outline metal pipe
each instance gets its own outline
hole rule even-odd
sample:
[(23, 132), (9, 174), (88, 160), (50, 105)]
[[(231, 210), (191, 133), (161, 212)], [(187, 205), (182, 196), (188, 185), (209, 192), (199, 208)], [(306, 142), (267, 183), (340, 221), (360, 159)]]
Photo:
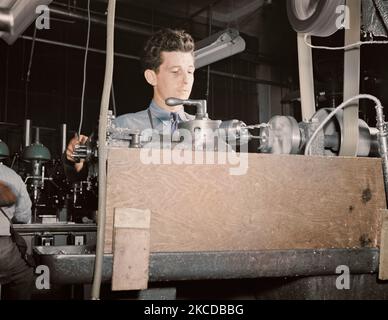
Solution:
[(27, 147), (31, 145), (31, 121), (30, 119), (26, 119), (25, 121), (24, 132), (24, 147)]
[(9, 91), (8, 93), (9, 87), (9, 54), (10, 50), (8, 45), (7, 47), (6, 52), (6, 59), (5, 63), (6, 65), (5, 70), (6, 68), (5, 75), (5, 85), (4, 104), (4, 119), (3, 117), (4, 122), (7, 122), (8, 118), (8, 97)]
[(14, 123), (4, 122), (0, 122), (0, 126), (10, 126), (15, 127), (20, 126), (18, 124)]
[(40, 128), (38, 127), (36, 127), (35, 132), (35, 143), (39, 143), (40, 141)]
[(385, 121), (384, 111), (382, 106), (377, 104), (376, 109), (377, 117), (377, 128), (379, 131), (378, 140), (379, 138), (379, 149), (382, 160), (382, 164), (384, 183), (385, 187), (386, 199), (387, 208), (388, 206), (388, 143), (387, 139), (388, 135), (387, 124)]
[(99, 132), (99, 158), (98, 160), (99, 170), (98, 203), (98, 221), (96, 253), (92, 291), (92, 299), (95, 300), (99, 299), (100, 295), (100, 289), (102, 277), (102, 273), (104, 252), (105, 233), (106, 207), (106, 190), (107, 148), (106, 144), (107, 120), (109, 105), (109, 100), (113, 77), (114, 61), (114, 33), (116, 0), (109, 0), (108, 6), (107, 29), (107, 38), (106, 42), (107, 48), (105, 74), (103, 91), (100, 110), (99, 125), (98, 134)]
[[(240, 80), (258, 83), (261, 84), (269, 85), (278, 87), (289, 88), (288, 85), (277, 82), (266, 80), (245, 76), (233, 74), (228, 73), (219, 71), (211, 70), (210, 73), (219, 76)], [(35, 41), (43, 43), (55, 45), (70, 48), (81, 50), (85, 50), (85, 47), (61, 42), (38, 38), (36, 38)], [(126, 54), (119, 53), (115, 53), (115, 57), (119, 57), (133, 60), (140, 61), (140, 57)], [(100, 53), (105, 55), (107, 53), (103, 50), (93, 48), (89, 48), (90, 52)], [(21, 36), (22, 39), (29, 40), (33, 40), (33, 37), (27, 36)], [(207, 70), (204, 71), (207, 72)]]
[[(134, 26), (127, 23), (121, 22), (115, 22), (115, 29), (123, 31), (130, 32), (145, 36), (149, 36), (152, 34), (152, 30), (142, 27)], [(83, 21), (88, 21), (88, 17), (82, 14), (65, 10), (61, 8), (53, 6), (50, 6), (50, 13), (75, 19)], [(91, 22), (100, 25), (106, 26), (106, 20), (98, 17), (95, 15), (91, 15)]]
[[(120, 22), (122, 22), (134, 25), (140, 26), (144, 26), (146, 28), (144, 29), (154, 30), (155, 28), (159, 29), (163, 28), (163, 26), (156, 24), (152, 24), (154, 23), (140, 21), (132, 19), (125, 18), (121, 16), (121, 17), (116, 16), (115, 21), (115, 23)], [(55, 7), (58, 9), (63, 8), (69, 11), (83, 13), (88, 14), (88, 12), (87, 8), (83, 8), (75, 5), (71, 5), (67, 3), (62, 3), (55, 1), (53, 1), (52, 5), (49, 7)], [(90, 10), (90, 13), (102, 19), (106, 22), (106, 13), (93, 10)], [(70, 22), (67, 20), (63, 20), (61, 21), (65, 21)]]
[[(210, 72), (211, 74), (229, 78), (251, 82), (268, 85), (286, 88), (290, 88), (289, 87), (288, 85), (277, 82), (267, 80), (259, 79), (252, 77), (245, 76), (233, 74), (228, 73), (219, 71), (211, 70)], [(205, 73), (208, 70), (204, 70)]]
[(67, 124), (61, 124), (61, 128), (60, 126), (61, 132), (61, 153), (63, 154), (65, 152), (67, 145)]
[[(63, 47), (71, 48), (81, 50), (86, 50), (86, 47), (70, 44), (63, 42), (54, 41), (40, 38), (36, 38), (35, 41), (38, 42), (55, 45)], [(119, 53), (115, 53), (115, 56), (139, 61), (141, 57), (125, 54)], [(93, 48), (89, 48), (90, 53), (91, 52), (100, 53), (105, 55), (106, 51), (98, 49)], [(33, 40), (33, 37), (27, 36), (21, 36), (20, 38), (27, 40)]]

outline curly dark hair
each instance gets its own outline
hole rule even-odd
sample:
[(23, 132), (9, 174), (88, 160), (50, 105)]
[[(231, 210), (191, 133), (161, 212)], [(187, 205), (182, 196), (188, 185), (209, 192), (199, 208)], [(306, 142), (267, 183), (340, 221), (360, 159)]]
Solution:
[(161, 64), (163, 63), (161, 55), (161, 52), (172, 52), (176, 51), (183, 52), (190, 52), (194, 55), (194, 47), (195, 49), (194, 41), (190, 34), (187, 33), (183, 30), (174, 30), (167, 28), (158, 31), (148, 39), (143, 50), (142, 60), (142, 64), (143, 70), (151, 69), (157, 72)]

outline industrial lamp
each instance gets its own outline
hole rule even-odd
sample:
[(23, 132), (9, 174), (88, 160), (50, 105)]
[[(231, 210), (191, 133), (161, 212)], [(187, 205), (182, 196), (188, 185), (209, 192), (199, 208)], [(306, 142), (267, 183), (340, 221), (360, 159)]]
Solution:
[(36, 12), (36, 8), (40, 5), (46, 5), (50, 4), (53, 0), (0, 0), (0, 38), (4, 39), (9, 45), (13, 44), (19, 36), (19, 35), (23, 33), (36, 18), (38, 15)]
[(196, 46), (197, 48), (195, 52), (195, 66), (197, 69), (206, 66), (210, 64), (232, 56), (241, 52), (244, 51), (246, 46), (245, 41), (239, 34), (238, 30), (232, 29), (228, 29), (217, 33), (201, 41), (197, 42)]

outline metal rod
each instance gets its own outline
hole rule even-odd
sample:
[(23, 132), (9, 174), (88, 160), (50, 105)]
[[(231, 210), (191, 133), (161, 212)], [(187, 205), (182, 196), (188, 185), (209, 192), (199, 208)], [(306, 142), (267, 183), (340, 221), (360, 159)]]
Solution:
[(35, 132), (35, 143), (39, 143), (40, 141), (39, 142), (40, 138), (40, 128), (38, 127), (36, 127)]
[(4, 103), (4, 119), (3, 117), (4, 122), (7, 122), (8, 118), (8, 98), (9, 80), (9, 46), (7, 46), (6, 53), (6, 59), (5, 64), (6, 62), (5, 82), (5, 86)]
[[(210, 37), (212, 33), (213, 14), (213, 9), (211, 5), (209, 5), (208, 12), (208, 36)], [(211, 67), (209, 64), (207, 67), (207, 79), (206, 92), (205, 96), (207, 101), (209, 100), (210, 88), (211, 69)]]
[(26, 119), (25, 121), (24, 132), (24, 147), (27, 147), (31, 145), (31, 121), (30, 119)]
[(63, 154), (65, 152), (67, 145), (67, 124), (61, 124), (61, 153)]

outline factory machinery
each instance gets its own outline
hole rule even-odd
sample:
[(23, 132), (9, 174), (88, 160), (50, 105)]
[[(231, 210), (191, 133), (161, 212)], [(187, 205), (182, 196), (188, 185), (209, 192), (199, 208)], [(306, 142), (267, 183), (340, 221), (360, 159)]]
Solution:
[[(32, 245), (95, 245), (95, 239), (97, 204), (98, 176), (95, 169), (95, 164), (98, 157), (98, 146), (94, 137), (90, 138), (85, 145), (76, 146), (73, 156), (78, 161), (85, 159), (89, 164), (89, 173), (83, 181), (68, 181), (64, 173), (62, 159), (52, 159), (50, 151), (40, 141), (40, 129), (35, 128), (35, 140), (31, 144), (31, 120), (25, 120), (24, 148), (21, 157), (22, 161), (17, 170), (25, 182), (32, 201), (32, 224), (25, 226), (20, 225), (21, 232), (30, 235)], [(306, 153), (306, 144), (311, 140), (310, 154), (324, 156), (338, 156), (343, 137), (343, 109), (334, 114), (332, 109), (325, 108), (318, 111), (310, 121), (298, 123), (295, 118), (288, 116), (275, 116), (267, 123), (248, 125), (238, 120), (223, 121), (209, 119), (205, 100), (182, 100), (171, 98), (166, 101), (170, 106), (182, 104), (196, 107), (195, 120), (179, 124), (178, 134), (173, 135), (170, 146), (180, 145), (196, 151), (216, 151), (223, 142), (229, 152), (242, 151), (253, 141), (259, 140), (258, 152), (273, 154), (285, 154), (294, 155)], [(149, 133), (115, 126), (114, 116), (109, 112), (107, 132), (107, 142), (110, 147), (139, 148), (148, 147), (155, 136), (151, 137)], [(358, 157), (379, 157), (379, 142), (384, 141), (387, 134), (385, 124), (380, 113), (379, 129), (370, 127), (363, 120), (359, 119)], [(66, 150), (66, 125), (61, 125), (61, 152)], [(9, 151), (5, 143), (1, 141), (1, 159), (9, 158)], [(183, 132), (191, 133), (190, 139), (186, 140), (188, 135)], [(328, 121), (328, 117), (332, 112), (334, 116)], [(382, 143), (383, 150), (387, 144)], [(159, 141), (167, 141), (161, 137)]]
[[(64, 173), (62, 160), (53, 160), (49, 151), (40, 141), (39, 128), (35, 133), (35, 140), (31, 145), (31, 122), (26, 120), (24, 148), (22, 155), (23, 164), (18, 169), (26, 184), (33, 204), (32, 224), (16, 228), (28, 239), (31, 246), (54, 246), (77, 245), (94, 249), (96, 242), (97, 193), (106, 182), (101, 173), (107, 170), (100, 164), (106, 162), (106, 146), (118, 148), (147, 148), (160, 141), (167, 143), (169, 147), (181, 146), (186, 150), (206, 151), (247, 152), (249, 144), (255, 141), (259, 146), (256, 152), (279, 155), (296, 155), (382, 157), (385, 187), (388, 191), (388, 154), (387, 145), (388, 127), (384, 118), (383, 107), (377, 98), (367, 95), (358, 95), (359, 82), (354, 83), (353, 79), (359, 79), (358, 75), (352, 74), (349, 66), (359, 65), (359, 61), (354, 62), (351, 55), (345, 52), (344, 89), (344, 103), (334, 109), (325, 108), (315, 111), (313, 78), (303, 62), (305, 57), (309, 55), (307, 43), (312, 35), (327, 36), (334, 33), (338, 28), (333, 29), (333, 20), (322, 26), (336, 7), (345, 4), (343, 0), (329, 2), (325, 1), (287, 1), (290, 21), (298, 35), (302, 113), (303, 121), (299, 122), (291, 116), (275, 116), (266, 123), (254, 124), (246, 124), (239, 120), (222, 121), (210, 119), (207, 112), (207, 102), (203, 100), (182, 100), (172, 97), (166, 100), (166, 104), (171, 106), (184, 105), (196, 107), (195, 119), (179, 124), (177, 133), (167, 138), (153, 132), (116, 127), (113, 114), (100, 111), (99, 142), (93, 136), (85, 144), (76, 146), (73, 156), (76, 161), (86, 160), (89, 164), (89, 173), (83, 181), (68, 181)], [(362, 99), (373, 100), (376, 111), (377, 127), (371, 127), (364, 121), (358, 118), (358, 101)], [(91, 261), (95, 264), (94, 299), (100, 295), (97, 289), (101, 283), (104, 235)], [(360, 33), (359, 27), (346, 31), (347, 43), (357, 43)], [(66, 150), (67, 130), (64, 124), (61, 129), (62, 153)], [(0, 141), (0, 160), (9, 157), (9, 151), (4, 143)], [(99, 159), (100, 174), (96, 173), (96, 160)], [(360, 10), (360, 1), (353, 1), (358, 7), (352, 9)], [(106, 91), (109, 98), (110, 86), (106, 85)], [(105, 203), (100, 198), (100, 207), (104, 208)], [(106, 109), (110, 102), (102, 103)], [(110, 14), (115, 11), (110, 7)], [(313, 24), (306, 26), (306, 21)], [(105, 213), (102, 209), (99, 216)], [(314, 3), (320, 4), (314, 7)]]
[[(27, 119), (25, 122), (23, 148), (21, 154), (15, 154), (12, 159), (11, 166), (22, 178), (25, 183), (32, 202), (32, 211), (31, 224), (14, 226), (26, 238), (31, 250), (33, 246), (74, 245), (95, 245), (95, 232), (96, 228), (95, 221), (97, 209), (97, 177), (90, 173), (83, 181), (69, 181), (65, 175), (62, 159), (53, 159), (50, 150), (40, 142), (40, 128), (36, 127), (33, 141), (31, 144), (31, 120)], [(9, 148), (4, 142), (0, 142), (0, 162), (10, 157)], [(61, 148), (62, 153), (66, 148), (67, 127), (64, 123), (60, 129), (62, 143)]]
[[(217, 151), (217, 140), (224, 142), (230, 148), (225, 151), (240, 151), (242, 147), (257, 139), (259, 143), (258, 152), (263, 153), (281, 155), (297, 155), (305, 154), (321, 156), (338, 156), (343, 138), (343, 109), (346, 105), (336, 109), (324, 108), (315, 113), (311, 120), (298, 123), (296, 119), (290, 116), (275, 116), (267, 123), (248, 125), (239, 120), (222, 121), (209, 119), (206, 100), (182, 100), (175, 98), (170, 98), (165, 101), (170, 106), (184, 105), (196, 107), (197, 111), (194, 120), (179, 124), (178, 134), (174, 134), (171, 139), (172, 147), (179, 144), (194, 151)], [(358, 120), (359, 137), (356, 156), (363, 157), (380, 157), (379, 146), (381, 138), (387, 135), (381, 104), (377, 101), (378, 121), (379, 128), (370, 127), (362, 118)], [(142, 132), (128, 128), (120, 128), (115, 125), (114, 117), (110, 111), (108, 118), (107, 142), (110, 147), (123, 147), (136, 148), (149, 147), (155, 138), (148, 130)], [(76, 146), (73, 156), (78, 162), (82, 159), (89, 161), (97, 157), (98, 153), (97, 143), (90, 141), (85, 145)], [(166, 141), (160, 133), (159, 141)], [(309, 151), (305, 148), (310, 140)], [(185, 133), (191, 133), (189, 140)], [(352, 100), (369, 97), (361, 96)], [(259, 130), (258, 134), (254, 134), (255, 130)]]
[[(224, 121), (210, 120), (207, 113), (206, 100), (189, 100), (183, 101), (172, 97), (166, 100), (167, 105), (174, 106), (183, 104), (195, 106), (197, 110), (194, 120), (179, 124), (179, 134), (173, 136), (170, 141), (164, 137), (158, 138), (147, 133), (129, 129), (116, 128), (113, 116), (108, 113), (108, 119), (105, 123), (107, 112), (106, 103), (102, 105), (100, 116), (99, 143), (102, 148), (99, 161), (100, 166), (101, 180), (105, 183), (106, 164), (107, 154), (106, 146), (117, 147), (145, 148), (153, 145), (155, 141), (167, 142), (169, 147), (176, 143), (186, 149), (198, 151), (219, 151), (218, 147), (223, 143), (226, 151), (247, 151), (246, 145), (255, 140), (259, 142), (259, 152), (274, 154), (298, 154), (328, 156), (372, 157), (380, 155), (382, 159), (385, 188), (388, 191), (387, 125), (384, 118), (383, 106), (377, 98), (369, 95), (359, 95), (359, 84), (360, 56), (359, 47), (360, 29), (356, 28), (345, 31), (346, 45), (358, 48), (354, 50), (345, 51), (343, 103), (335, 109), (321, 109), (317, 111), (314, 94), (314, 83), (312, 66), (311, 35), (327, 36), (334, 33), (337, 29), (331, 30), (337, 17), (331, 13), (339, 5), (343, 5), (345, 1), (338, 1), (333, 8), (331, 2), (321, 1), (314, 14), (313, 6), (304, 6), (308, 1), (287, 1), (289, 17), (293, 16), (297, 19), (290, 19), (294, 28), (298, 33), (298, 48), (300, 79), (300, 96), (303, 121), (299, 123), (295, 118), (287, 116), (275, 116), (267, 123), (248, 125), (238, 120)], [(98, 234), (92, 297), (98, 299), (104, 264), (103, 243), (105, 236), (104, 226), (105, 220), (105, 190), (100, 188), (101, 201), (98, 207), (102, 209)], [(366, 99), (374, 102), (377, 124), (376, 128), (369, 127), (366, 122), (360, 119), (358, 104), (360, 99)], [(74, 158), (85, 159), (96, 153), (96, 149), (86, 146), (80, 146), (75, 149)], [(352, 16), (359, 25), (361, 5), (359, 1), (348, 2)], [(314, 24), (306, 26), (306, 17), (313, 17), (308, 20)], [(222, 142), (215, 144), (214, 139)], [(342, 50), (347, 48), (336, 48)]]

